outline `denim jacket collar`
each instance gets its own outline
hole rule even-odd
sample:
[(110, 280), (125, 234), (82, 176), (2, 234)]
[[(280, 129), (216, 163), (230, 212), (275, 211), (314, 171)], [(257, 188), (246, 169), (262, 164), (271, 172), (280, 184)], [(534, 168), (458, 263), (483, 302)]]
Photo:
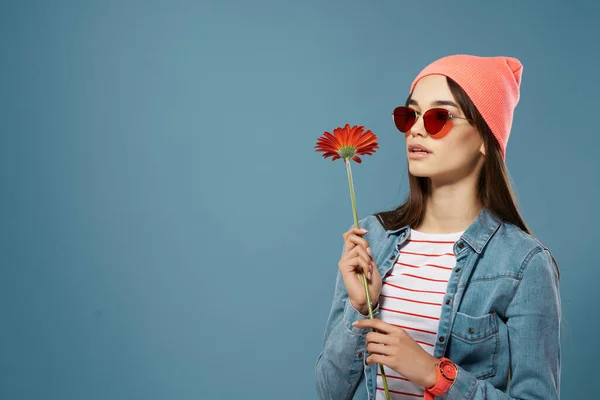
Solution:
[[(483, 207), (473, 223), (466, 229), (461, 238), (478, 253), (481, 253), (483, 249), (493, 234), (501, 224), (501, 220), (491, 214), (487, 208)], [(386, 230), (387, 238), (391, 235), (405, 232), (410, 228), (407, 224), (406, 226), (391, 230)]]

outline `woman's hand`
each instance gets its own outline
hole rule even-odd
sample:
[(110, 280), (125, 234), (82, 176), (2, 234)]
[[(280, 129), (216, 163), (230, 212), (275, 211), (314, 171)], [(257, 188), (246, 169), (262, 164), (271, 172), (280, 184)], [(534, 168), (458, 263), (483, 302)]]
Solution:
[(356, 321), (353, 325), (359, 328), (374, 328), (378, 332), (369, 332), (366, 336), (366, 347), (370, 354), (366, 360), (367, 366), (376, 363), (383, 364), (415, 383), (426, 388), (433, 386), (438, 381), (435, 364), (440, 361), (424, 350), (405, 330), (378, 319), (364, 319)]
[(354, 227), (343, 234), (344, 242), (344, 250), (341, 258), (338, 264), (349, 299), (353, 307), (364, 315), (368, 314), (368, 308), (366, 295), (362, 278), (361, 272), (365, 273), (368, 282), (370, 299), (373, 306), (377, 303), (382, 285), (382, 280), (378, 270), (374, 262), (371, 257), (371, 252), (368, 241), (362, 237), (367, 231)]

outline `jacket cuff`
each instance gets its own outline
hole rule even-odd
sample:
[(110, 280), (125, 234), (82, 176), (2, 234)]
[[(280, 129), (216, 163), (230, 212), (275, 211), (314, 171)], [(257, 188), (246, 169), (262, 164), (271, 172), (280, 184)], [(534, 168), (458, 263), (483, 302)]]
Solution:
[[(352, 323), (358, 320), (371, 318), (367, 315), (361, 313), (353, 307), (349, 299), (347, 299), (344, 310), (344, 323), (347, 330), (356, 335), (362, 335), (367, 333), (372, 330), (369, 328), (357, 328), (352, 325)], [(373, 310), (374, 317), (379, 314), (379, 303), (377, 302)]]
[(477, 386), (478, 382), (477, 378), (459, 366), (457, 364), (457, 374), (454, 382), (447, 392), (444, 394), (443, 398), (447, 400), (465, 400), (472, 399), (475, 393)]

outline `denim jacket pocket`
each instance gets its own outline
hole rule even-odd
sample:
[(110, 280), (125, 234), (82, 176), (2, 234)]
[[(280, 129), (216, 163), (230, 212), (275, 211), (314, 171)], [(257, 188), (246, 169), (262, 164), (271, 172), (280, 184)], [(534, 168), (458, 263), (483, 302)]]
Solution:
[(478, 378), (486, 378), (492, 376), (496, 373), (497, 365), (497, 356), (499, 348), (499, 333), (496, 313), (494, 312), (481, 316), (471, 316), (457, 311), (452, 330), (450, 342), (448, 344), (448, 354), (453, 361)]

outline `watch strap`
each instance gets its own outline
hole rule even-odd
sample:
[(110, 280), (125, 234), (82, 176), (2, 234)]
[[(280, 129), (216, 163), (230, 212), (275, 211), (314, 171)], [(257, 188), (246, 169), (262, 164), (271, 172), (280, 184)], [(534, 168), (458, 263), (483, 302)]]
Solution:
[(433, 386), (429, 388), (425, 388), (425, 393), (424, 400), (433, 400), (435, 396), (439, 396), (447, 392), (450, 388), (454, 382), (454, 379), (449, 379), (443, 375), (441, 370), (443, 363), (451, 363), (456, 370), (455, 364), (447, 358), (443, 357), (440, 361), (436, 366), (437, 381)]

